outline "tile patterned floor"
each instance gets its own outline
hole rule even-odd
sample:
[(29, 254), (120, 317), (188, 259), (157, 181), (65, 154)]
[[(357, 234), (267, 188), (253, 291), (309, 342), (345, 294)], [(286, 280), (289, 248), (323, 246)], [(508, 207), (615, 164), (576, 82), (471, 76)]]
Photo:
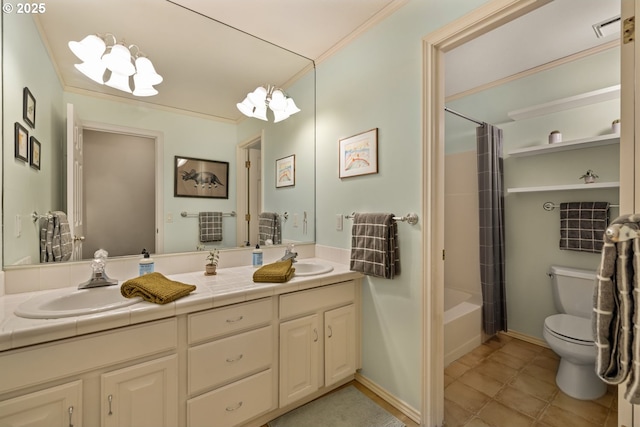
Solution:
[(558, 389), (554, 381), (559, 359), (552, 350), (503, 335), (493, 338), (451, 364), (445, 370), (445, 421), (447, 427), (569, 427), (617, 427), (617, 396), (614, 388), (610, 388), (605, 396), (595, 401), (582, 401), (571, 398)]

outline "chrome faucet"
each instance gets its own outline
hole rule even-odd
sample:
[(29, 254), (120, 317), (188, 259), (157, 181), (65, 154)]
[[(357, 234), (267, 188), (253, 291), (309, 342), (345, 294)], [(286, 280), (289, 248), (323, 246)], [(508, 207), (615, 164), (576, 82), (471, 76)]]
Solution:
[(106, 261), (108, 254), (106, 250), (100, 249), (94, 253), (94, 259), (91, 264), (93, 271), (91, 278), (87, 281), (78, 285), (78, 289), (87, 289), (106, 286), (117, 285), (118, 281), (108, 277), (105, 271)]
[(292, 262), (296, 262), (297, 252), (295, 252), (293, 244), (289, 244), (285, 250), (285, 255), (279, 260), (284, 261), (292, 258)]

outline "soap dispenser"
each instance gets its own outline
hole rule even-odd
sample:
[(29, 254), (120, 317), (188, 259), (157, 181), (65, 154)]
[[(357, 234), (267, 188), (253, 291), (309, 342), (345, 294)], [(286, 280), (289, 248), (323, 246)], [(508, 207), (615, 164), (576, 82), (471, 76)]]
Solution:
[(140, 276), (154, 272), (154, 260), (150, 256), (149, 252), (145, 248), (142, 251), (143, 258), (139, 262), (139, 274)]
[(253, 267), (258, 267), (262, 266), (263, 262), (263, 252), (259, 245), (258, 243), (252, 253), (252, 263)]

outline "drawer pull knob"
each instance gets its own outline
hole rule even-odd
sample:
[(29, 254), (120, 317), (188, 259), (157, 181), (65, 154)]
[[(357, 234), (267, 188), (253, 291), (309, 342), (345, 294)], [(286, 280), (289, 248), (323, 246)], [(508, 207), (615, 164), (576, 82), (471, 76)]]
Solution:
[(328, 338), (331, 338), (333, 334), (332, 328), (330, 324), (328, 327), (329, 333)]
[(238, 410), (243, 404), (243, 402), (241, 401), (234, 406), (230, 406), (226, 408), (227, 413), (228, 412), (232, 412)]
[(225, 360), (229, 363), (232, 363), (240, 361), (243, 357), (243, 354), (240, 354), (234, 358), (228, 358)]
[(108, 414), (109, 416), (113, 415), (112, 408), (112, 402), (113, 398), (111, 394), (109, 395), (108, 396), (109, 409)]
[(74, 410), (73, 406), (71, 406), (68, 408), (69, 418), (69, 427), (73, 427), (72, 418), (73, 414), (73, 410)]
[(226, 322), (229, 323), (235, 323), (240, 321), (243, 320), (243, 315), (241, 315), (234, 319), (227, 319)]
[(319, 338), (317, 329), (314, 328), (313, 331), (315, 336), (314, 341), (314, 342), (318, 342), (318, 340)]

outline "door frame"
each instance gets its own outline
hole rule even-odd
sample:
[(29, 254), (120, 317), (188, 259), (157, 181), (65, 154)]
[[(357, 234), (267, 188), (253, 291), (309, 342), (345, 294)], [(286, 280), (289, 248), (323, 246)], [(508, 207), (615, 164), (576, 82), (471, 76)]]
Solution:
[(444, 116), (445, 112), (444, 69), (444, 53), (546, 4), (552, 0), (493, 0), (486, 4), (424, 37), (422, 43), (423, 56), (422, 137), (423, 141), (422, 182), (424, 192), (422, 210), (425, 217), (422, 246), (424, 257), (422, 276), (423, 285), (422, 320), (423, 339), (422, 360), (422, 426), (441, 426), (444, 418), (444, 268), (443, 260), (444, 246)]
[(82, 129), (94, 131), (111, 133), (148, 138), (154, 140), (155, 152), (155, 226), (156, 230), (155, 237), (155, 253), (161, 254), (164, 253), (164, 156), (164, 136), (163, 132), (104, 123), (91, 121), (83, 121)]
[[(247, 231), (247, 224), (244, 215), (247, 211), (248, 201), (247, 203), (248, 192), (247, 188), (248, 184), (245, 164), (246, 158), (246, 150), (257, 143), (264, 144), (264, 129), (247, 138), (238, 144), (236, 150), (236, 185), (237, 189), (236, 200), (237, 205), (236, 210), (238, 216), (236, 234), (237, 246), (244, 246), (244, 239), (240, 236), (245, 236)], [(262, 206), (258, 206), (258, 212), (262, 210)], [(264, 194), (264, 189), (260, 188), (261, 193)], [(263, 165), (261, 164), (260, 170), (263, 171)], [(263, 162), (261, 156), (261, 163)], [(257, 221), (257, 217), (254, 219)]]

